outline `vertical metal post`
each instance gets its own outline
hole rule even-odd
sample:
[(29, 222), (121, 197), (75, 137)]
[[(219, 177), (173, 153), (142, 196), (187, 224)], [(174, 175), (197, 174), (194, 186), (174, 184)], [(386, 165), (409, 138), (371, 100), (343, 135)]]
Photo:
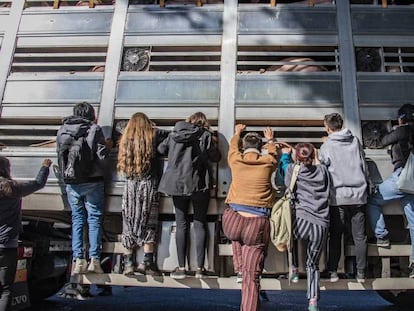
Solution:
[(117, 0), (115, 4), (114, 15), (113, 17), (105, 66), (104, 80), (103, 84), (101, 101), (100, 105), (98, 121), (103, 130), (105, 137), (110, 138), (111, 137), (114, 115), (114, 110), (116, 91), (122, 56), (124, 35), (128, 4), (128, 0)]
[(361, 131), (361, 127), (357, 89), (356, 70), (355, 54), (353, 40), (350, 5), (349, 1), (336, 1), (338, 30), (339, 46), (339, 50), (341, 67), (342, 87), (344, 118), (345, 126), (349, 128), (353, 133), (356, 136), (360, 139), (362, 135)]
[(17, 36), (19, 26), (24, 6), (25, 0), (14, 0), (10, 9), (8, 20), (6, 24), (6, 28), (0, 51), (0, 103), (2, 103), (6, 84), (7, 79), (11, 66), (15, 49), (16, 48)]
[(238, 18), (237, 10), (238, 4), (238, 0), (224, 0), (223, 23), (222, 48), (221, 53), (221, 82), (220, 105), (218, 128), (219, 132), (219, 147), (223, 155), (222, 159), (219, 165), (218, 180), (218, 197), (226, 197), (231, 179), (231, 174), (227, 164), (228, 143), (234, 132), (235, 118), (235, 104), (236, 82), (237, 60), (237, 40)]

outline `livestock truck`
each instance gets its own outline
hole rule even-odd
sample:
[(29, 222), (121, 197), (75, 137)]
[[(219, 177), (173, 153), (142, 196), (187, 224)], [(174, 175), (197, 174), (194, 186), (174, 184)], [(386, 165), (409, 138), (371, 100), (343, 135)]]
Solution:
[[(221, 217), (231, 178), (225, 155), (236, 123), (246, 123), (247, 130), (259, 132), (271, 125), (278, 140), (290, 143), (310, 142), (319, 147), (325, 134), (322, 119), (325, 114), (339, 112), (344, 116), (345, 124), (363, 143), (372, 178), (377, 185), (392, 172), (388, 151), (378, 148), (378, 140), (385, 131), (393, 125), (400, 105), (414, 101), (414, 1), (350, 1), (346, 0), (284, 1), (262, 1), (212, 0), (184, 1), (120, 0), (78, 1), (0, 0), (0, 155), (10, 158), (13, 178), (19, 181), (31, 180), (45, 157), (55, 161), (46, 187), (23, 200), (23, 225), (13, 306), (16, 310), (34, 301), (53, 295), (69, 280), (71, 261), (71, 215), (56, 159), (55, 137), (63, 117), (71, 115), (74, 103), (87, 101), (96, 108), (99, 124), (115, 145), (106, 164), (106, 205), (103, 223), (103, 252), (111, 262), (110, 273), (71, 276), (71, 283), (183, 288), (228, 289), (240, 288), (233, 277), (231, 245), (221, 231)], [(211, 276), (201, 281), (191, 277), (179, 282), (167, 276), (176, 265), (174, 206), (170, 197), (162, 196), (160, 212), (160, 237), (156, 259), (163, 276), (154, 277), (137, 274), (131, 277), (122, 275), (121, 214), (121, 197), (125, 179), (116, 172), (117, 149), (116, 144), (126, 120), (137, 111), (146, 113), (160, 128), (171, 129), (175, 122), (199, 111), (206, 114), (216, 132), (223, 159), (214, 167), (215, 183), (208, 212), (208, 236), (206, 266)], [(375, 290), (391, 302), (402, 305), (413, 303), (414, 280), (407, 278), (411, 247), (407, 223), (400, 205), (396, 202), (383, 208), (391, 234), (391, 247), (384, 249), (370, 244), (368, 251), (368, 280), (362, 284), (351, 278), (343, 278), (337, 283), (322, 282), (322, 288), (329, 290)], [(287, 256), (270, 246), (261, 283), (264, 290), (294, 290), (306, 288), (305, 280), (291, 285), (284, 277), (288, 271)], [(339, 270), (345, 277), (354, 273), (354, 247), (345, 237)], [(188, 271), (195, 270), (195, 249), (190, 245)], [(325, 270), (325, 255), (319, 266)], [(138, 250), (138, 260), (144, 255)]]

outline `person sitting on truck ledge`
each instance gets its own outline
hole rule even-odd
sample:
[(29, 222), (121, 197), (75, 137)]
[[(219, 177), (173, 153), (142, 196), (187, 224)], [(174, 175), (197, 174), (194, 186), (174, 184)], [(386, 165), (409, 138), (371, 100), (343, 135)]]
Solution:
[(154, 123), (143, 113), (138, 112), (133, 115), (126, 126), (119, 143), (118, 159), (117, 168), (126, 178), (122, 200), (122, 218), (123, 224), (121, 241), (123, 246), (127, 250), (124, 256), (124, 269), (123, 274), (128, 275), (134, 273), (136, 264), (134, 257), (137, 248), (144, 246), (144, 258), (142, 263), (138, 266), (138, 271), (147, 274), (158, 274), (158, 269), (154, 259), (154, 245), (157, 241), (158, 227), (159, 202), (160, 196), (158, 190), (158, 186), (162, 173), (162, 163), (156, 148), (168, 135), (168, 131), (166, 131), (156, 128)]
[(158, 147), (160, 154), (168, 154), (168, 165), (160, 182), (159, 191), (172, 196), (175, 209), (176, 225), (176, 243), (179, 266), (174, 269), (170, 276), (175, 279), (185, 279), (186, 256), (188, 248), (189, 212), (190, 201), (192, 203), (194, 212), (193, 220), (194, 224), (197, 262), (195, 278), (203, 278), (206, 273), (204, 265), (206, 246), (206, 230), (207, 214), (210, 198), (210, 190), (212, 186), (210, 182), (210, 162), (220, 162), (221, 156), (212, 133), (209, 129), (209, 123), (203, 112), (196, 112), (184, 121), (180, 121), (176, 123), (172, 131), (168, 136)]
[(242, 273), (242, 297), (240, 310), (247, 311), (255, 311), (260, 309), (259, 300), (260, 278), (264, 265), (264, 261), (270, 239), (270, 227), (269, 216), (275, 199), (271, 183), (271, 175), (275, 171), (277, 162), (276, 155), (276, 145), (273, 141), (273, 131), (269, 128), (265, 128), (264, 135), (268, 141), (267, 148), (267, 154), (261, 155), (262, 143), (262, 137), (256, 133), (247, 133), (242, 140), (243, 151), (239, 150), (240, 137), (246, 125), (237, 123), (234, 135), (229, 143), (228, 162), (231, 170), (232, 180), (226, 200), (227, 207), (223, 214), (222, 220), (223, 232), (232, 243), (233, 255), (233, 262), (235, 270)]
[(10, 161), (6, 158), (0, 155), (0, 296), (0, 311), (8, 310), (11, 304), (11, 287), (14, 281), (17, 265), (17, 252), (19, 233), (21, 229), (21, 213), (22, 197), (26, 196), (44, 187), (49, 175), (49, 168), (52, 162), (50, 159), (45, 159), (35, 180), (22, 183), (18, 183), (11, 178), (10, 169)]
[(342, 129), (343, 124), (343, 120), (340, 114), (336, 113), (332, 113), (324, 116), (324, 122), (325, 128), (329, 136), (325, 140), (320, 149), (319, 156), (319, 161), (327, 167), (331, 178), (330, 194), (329, 201), (330, 206), (329, 251), (327, 266), (331, 282), (337, 282), (339, 279), (337, 272), (338, 264), (341, 256), (342, 240), (342, 235), (347, 227), (350, 227), (355, 246), (356, 264), (357, 271), (356, 278), (358, 282), (365, 282), (365, 276), (367, 249), (367, 240), (365, 228), (365, 205), (367, 200), (369, 187), (367, 166), (365, 160), (365, 156), (362, 146), (357, 137), (354, 136), (348, 128)]
[[(90, 272), (103, 273), (100, 263), (102, 219), (105, 203), (103, 161), (108, 155), (112, 146), (110, 139), (106, 141), (101, 128), (96, 123), (95, 111), (92, 105), (86, 102), (75, 104), (73, 111), (73, 115), (65, 118), (57, 133), (57, 149), (60, 172), (66, 185), (67, 196), (72, 212), (72, 251), (75, 262), (73, 270), (75, 274)], [(84, 227), (88, 221), (89, 251), (90, 263), (88, 267), (83, 248)]]
[(367, 208), (368, 216), (372, 230), (374, 231), (376, 239), (376, 245), (380, 247), (389, 247), (390, 243), (388, 230), (386, 226), (382, 212), (382, 207), (391, 201), (396, 200), (400, 200), (408, 222), (411, 241), (411, 261), (409, 277), (414, 279), (414, 194), (405, 193), (400, 191), (397, 186), (398, 178), (409, 156), (410, 152), (413, 152), (412, 148), (414, 131), (414, 106), (410, 104), (405, 104), (398, 109), (398, 125), (381, 139), (381, 143), (383, 147), (391, 145), (391, 160), (394, 167), (392, 175), (378, 186), (377, 192), (368, 198)]

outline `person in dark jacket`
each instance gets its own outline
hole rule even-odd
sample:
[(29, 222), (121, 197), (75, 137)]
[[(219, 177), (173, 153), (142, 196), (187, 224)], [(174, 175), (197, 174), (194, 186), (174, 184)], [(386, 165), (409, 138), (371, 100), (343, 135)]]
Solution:
[(410, 104), (404, 104), (398, 111), (398, 125), (381, 139), (382, 147), (391, 146), (391, 160), (394, 168), (391, 176), (380, 184), (376, 193), (369, 197), (367, 205), (368, 216), (372, 230), (374, 231), (376, 238), (376, 245), (382, 247), (388, 247), (390, 243), (388, 230), (386, 226), (382, 212), (382, 207), (391, 201), (396, 200), (400, 200), (409, 225), (412, 249), (410, 272), (409, 277), (414, 279), (414, 195), (402, 192), (398, 189), (397, 184), (398, 178), (409, 156), (411, 149), (409, 145), (413, 143), (414, 123), (414, 106)]
[(124, 256), (124, 275), (134, 274), (135, 264), (134, 254), (138, 247), (144, 246), (144, 258), (142, 263), (138, 266), (138, 271), (148, 274), (158, 273), (158, 269), (154, 260), (154, 245), (157, 241), (158, 227), (159, 198), (158, 186), (162, 173), (162, 163), (156, 148), (167, 136), (168, 132), (155, 127), (154, 123), (143, 113), (138, 112), (133, 115), (129, 121), (123, 133), (119, 143), (118, 159), (117, 168), (126, 178), (124, 190), (122, 198), (122, 210), (123, 230), (121, 240), (122, 244), (127, 250)]
[(52, 162), (50, 159), (45, 159), (35, 180), (23, 183), (19, 183), (11, 179), (10, 170), (10, 163), (7, 158), (0, 156), (0, 296), (0, 311), (4, 311), (9, 309), (11, 301), (11, 287), (14, 281), (17, 264), (17, 251), (19, 234), (21, 229), (21, 209), (22, 197), (29, 195), (45, 186), (49, 173), (49, 168)]
[(197, 112), (189, 117), (186, 121), (180, 121), (176, 123), (173, 130), (168, 136), (158, 147), (158, 151), (162, 154), (168, 154), (168, 165), (159, 185), (159, 191), (171, 195), (174, 202), (177, 227), (176, 241), (179, 266), (171, 273), (171, 277), (183, 280), (186, 276), (185, 272), (187, 248), (187, 237), (189, 226), (189, 219), (188, 210), (191, 201), (194, 211), (194, 225), (196, 241), (197, 265), (196, 278), (202, 278), (205, 273), (204, 263), (206, 243), (206, 217), (209, 204), (211, 183), (210, 162), (217, 162), (221, 159), (221, 155), (216, 145), (215, 139), (209, 129), (209, 125), (206, 117), (202, 112)]
[[(295, 240), (303, 240), (307, 241), (307, 258), (306, 262), (307, 278), (307, 297), (309, 302), (308, 311), (318, 311), (318, 301), (320, 297), (320, 283), (319, 262), (321, 254), (325, 246), (328, 235), (329, 225), (329, 207), (328, 203), (330, 184), (330, 178), (327, 168), (319, 163), (314, 146), (309, 143), (300, 143), (295, 146), (295, 155), (296, 161), (300, 166), (294, 191), (294, 213), (292, 221), (292, 232)], [(289, 187), (295, 165), (293, 162), (287, 166), (285, 174), (285, 186)], [(296, 268), (298, 263), (296, 251), (294, 248), (293, 257), (293, 263)], [(280, 161), (290, 162), (290, 157), (283, 156)], [(290, 148), (283, 148), (282, 153), (290, 153)]]
[[(59, 129), (57, 133), (57, 150), (59, 155), (59, 150), (69, 143), (72, 137), (85, 135), (87, 143), (91, 151), (92, 159), (91, 170), (86, 176), (82, 176), (66, 184), (67, 197), (72, 211), (72, 251), (75, 262), (73, 273), (77, 274), (86, 272), (103, 273), (100, 263), (102, 217), (105, 204), (104, 181), (104, 174), (102, 160), (106, 158), (110, 151), (111, 145), (111, 141), (106, 141), (101, 128), (96, 123), (95, 112), (93, 106), (86, 102), (82, 102), (75, 105), (73, 109), (73, 115), (68, 117), (63, 120), (63, 124)], [(83, 229), (88, 221), (89, 251), (90, 262), (88, 267), (83, 247)]]

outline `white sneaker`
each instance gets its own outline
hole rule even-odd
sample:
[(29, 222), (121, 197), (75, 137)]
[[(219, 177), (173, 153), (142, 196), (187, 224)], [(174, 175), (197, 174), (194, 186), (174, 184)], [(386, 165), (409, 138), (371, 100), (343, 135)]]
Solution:
[(239, 284), (243, 282), (242, 272), (238, 272), (236, 278), (236, 282), (239, 283)]
[(76, 258), (74, 268), (73, 266), (73, 271), (72, 269), (73, 274), (83, 274), (87, 272), (87, 261), (84, 259)]
[(96, 273), (103, 274), (104, 272), (101, 267), (99, 259), (93, 258), (91, 258), (90, 263), (88, 267), (87, 271), (91, 273)]

